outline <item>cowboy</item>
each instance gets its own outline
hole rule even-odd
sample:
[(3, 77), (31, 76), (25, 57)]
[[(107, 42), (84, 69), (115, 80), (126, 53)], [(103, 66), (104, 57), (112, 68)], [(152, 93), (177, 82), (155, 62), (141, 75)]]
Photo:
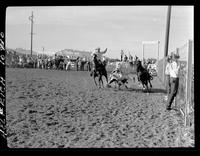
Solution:
[(121, 62), (117, 64), (116, 63), (116, 68), (110, 73), (112, 74), (117, 78), (121, 78), (122, 76), (122, 66)]
[(121, 61), (123, 61), (124, 52), (125, 51), (121, 50)]
[[(94, 50), (96, 51), (93, 51), (91, 55), (92, 55), (93, 61), (94, 62), (94, 58), (96, 57), (96, 58), (101, 65), (103, 61), (102, 59), (102, 55), (106, 53), (107, 51), (107, 47), (104, 51), (100, 51), (100, 47), (99, 47)], [(94, 68), (96, 71), (96, 64), (94, 63)]]
[(170, 83), (170, 72), (169, 74), (170, 70), (169, 72), (170, 65), (172, 61), (172, 57), (173, 56), (169, 55), (167, 57), (167, 62), (165, 70), (166, 81), (167, 89), (167, 96), (166, 94), (165, 99), (166, 101), (170, 93), (171, 88)]
[(179, 57), (180, 56), (176, 54), (172, 54), (172, 62), (171, 62), (169, 67), (170, 81), (170, 93), (168, 97), (167, 104), (167, 108), (165, 109), (170, 110), (171, 110), (171, 106), (177, 94), (179, 83), (179, 75), (180, 63), (178, 61)]
[(129, 51), (129, 62), (133, 62), (133, 57), (130, 53)]
[(113, 82), (116, 80), (117, 80), (121, 78), (122, 78), (122, 73), (121, 66), (121, 62), (120, 62), (116, 64), (116, 68), (111, 72), (111, 77), (109, 83), (108, 81), (108, 86)]
[(124, 56), (124, 60), (122, 61), (127, 62), (128, 58), (126, 54)]

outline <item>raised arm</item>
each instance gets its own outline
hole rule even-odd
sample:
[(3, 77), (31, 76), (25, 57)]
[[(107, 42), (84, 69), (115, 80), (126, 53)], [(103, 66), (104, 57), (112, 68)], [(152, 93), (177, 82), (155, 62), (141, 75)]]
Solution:
[(107, 48), (103, 51), (99, 51), (100, 54), (105, 54), (107, 52)]

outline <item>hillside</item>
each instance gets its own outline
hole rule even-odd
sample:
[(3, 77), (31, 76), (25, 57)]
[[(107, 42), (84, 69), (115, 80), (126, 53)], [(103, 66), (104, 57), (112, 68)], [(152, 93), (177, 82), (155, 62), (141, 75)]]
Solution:
[(78, 57), (85, 57), (90, 58), (91, 56), (91, 52), (78, 50), (70, 49), (66, 49), (59, 51), (54, 54), (60, 55), (72, 57), (72, 58), (80, 56)]

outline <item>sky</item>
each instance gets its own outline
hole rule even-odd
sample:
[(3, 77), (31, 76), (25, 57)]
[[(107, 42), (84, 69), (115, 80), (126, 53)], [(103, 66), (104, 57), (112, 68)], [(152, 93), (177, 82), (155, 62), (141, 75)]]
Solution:
[[(47, 7), (41, 6), (43, 7), (8, 7), (6, 11), (6, 47), (15, 49), (18, 48), (30, 49), (31, 41), (30, 33), (31, 27), (29, 17), (32, 11), (34, 15), (33, 38), (33, 51), (42, 53), (44, 48), (44, 53), (51, 54), (64, 49), (72, 49), (92, 51), (99, 46), (102, 50), (109, 48), (105, 56), (113, 58), (120, 58), (120, 51), (123, 50), (127, 54), (142, 56), (142, 41), (160, 41), (159, 50), (159, 56), (161, 59), (164, 55), (164, 46), (166, 26), (167, 10), (167, 6), (55, 6)], [(193, 26), (194, 28), (193, 6), (172, 6), (171, 15), (169, 48), (169, 52), (185, 44), (189, 39), (193, 39)], [(145, 45), (144, 57), (152, 57), (157, 58), (158, 54), (157, 45)]]

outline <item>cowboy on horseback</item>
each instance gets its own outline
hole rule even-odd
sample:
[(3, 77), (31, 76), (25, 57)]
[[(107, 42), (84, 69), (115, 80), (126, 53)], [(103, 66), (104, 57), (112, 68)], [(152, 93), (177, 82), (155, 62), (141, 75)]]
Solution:
[(94, 52), (92, 54), (92, 60), (94, 65), (93, 69), (90, 74), (90, 76), (94, 76), (93, 77), (96, 85), (95, 77), (99, 77), (99, 88), (100, 86), (100, 81), (102, 84), (103, 87), (102, 75), (103, 77), (104, 75), (108, 84), (107, 72), (106, 69), (105, 65), (106, 67), (106, 63), (105, 59), (102, 58), (102, 55), (106, 53), (107, 49), (107, 47), (104, 51), (100, 51), (100, 48), (96, 48)]
[(144, 88), (144, 84), (147, 88), (148, 91), (148, 86), (147, 86), (149, 82), (151, 89), (152, 87), (152, 83), (151, 85), (150, 79), (151, 81), (153, 77), (149, 74), (148, 70), (143, 67), (141, 62), (139, 59), (136, 64), (137, 64), (137, 69), (136, 70), (139, 84), (141, 82), (143, 86), (143, 90)]
[(104, 60), (106, 60), (101, 56), (107, 52), (107, 47), (104, 51), (100, 51), (100, 47), (99, 47), (95, 49), (96, 50), (92, 52), (92, 56), (94, 65), (94, 69), (92, 69), (96, 71), (97, 69), (97, 64), (95, 63), (98, 63), (94, 61), (97, 60), (99, 65), (103, 65)]

